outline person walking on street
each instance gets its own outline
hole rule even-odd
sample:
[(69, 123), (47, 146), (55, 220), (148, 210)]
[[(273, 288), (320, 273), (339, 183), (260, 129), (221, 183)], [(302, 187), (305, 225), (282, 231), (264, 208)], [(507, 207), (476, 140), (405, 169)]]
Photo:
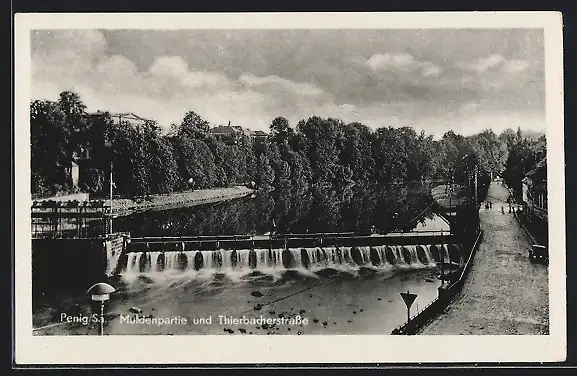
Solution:
[(504, 213), (504, 208), (501, 204), (501, 211), (503, 215)]

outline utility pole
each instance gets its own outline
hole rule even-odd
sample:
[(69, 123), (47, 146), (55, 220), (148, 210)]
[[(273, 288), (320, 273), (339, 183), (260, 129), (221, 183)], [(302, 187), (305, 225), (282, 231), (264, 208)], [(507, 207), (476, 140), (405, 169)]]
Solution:
[(478, 172), (477, 164), (475, 164), (474, 169), (474, 190), (475, 206), (475, 210), (479, 209), (478, 208), (478, 202), (477, 204), (478, 199), (477, 194), (478, 196), (477, 186), (478, 182), (477, 178)]
[(109, 228), (110, 232), (108, 233), (112, 234), (113, 232), (113, 223), (112, 210), (113, 202), (112, 204), (113, 196), (113, 178), (112, 161), (110, 164), (110, 175), (109, 180), (110, 178), (109, 187), (109, 193), (110, 209)]

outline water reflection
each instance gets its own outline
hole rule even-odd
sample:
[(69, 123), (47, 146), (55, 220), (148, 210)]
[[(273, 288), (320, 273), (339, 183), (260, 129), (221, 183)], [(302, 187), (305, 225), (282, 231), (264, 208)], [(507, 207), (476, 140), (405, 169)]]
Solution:
[[(227, 202), (159, 211), (150, 211), (116, 219), (114, 228), (118, 231), (130, 231), (133, 236), (162, 236), (228, 234), (262, 234), (273, 230), (273, 222), (278, 233), (335, 232), (370, 232), (387, 233), (393, 231), (410, 231), (418, 225), (418, 221), (414, 219), (424, 210), (431, 205), (432, 199), (429, 193), (429, 186), (422, 184), (415, 184), (387, 189), (376, 187), (349, 187), (337, 190), (325, 188), (316, 188), (305, 191), (277, 191)], [(434, 216), (430, 214), (420, 219), (421, 224), (426, 219)]]

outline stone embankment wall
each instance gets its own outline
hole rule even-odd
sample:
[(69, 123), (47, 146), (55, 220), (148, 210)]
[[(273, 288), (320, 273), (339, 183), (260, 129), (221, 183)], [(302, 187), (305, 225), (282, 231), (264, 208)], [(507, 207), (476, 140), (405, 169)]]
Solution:
[(114, 233), (101, 238), (89, 239), (59, 238), (44, 238), (32, 239), (32, 262), (33, 294), (40, 294), (44, 292), (64, 290), (81, 290), (89, 287), (94, 283), (106, 281), (116, 270), (119, 259), (129, 241), (129, 235), (124, 233)]
[(439, 288), (438, 292), (439, 294), (437, 298), (414, 316), (406, 323), (399, 327), (394, 329), (391, 334), (396, 335), (412, 335), (417, 333), (426, 325), (433, 320), (444, 311), (453, 300), (458, 296), (462, 289), (472, 265), (476, 251), (482, 238), (483, 233), (480, 229), (469, 254), (468, 258), (458, 279), (450, 284)]

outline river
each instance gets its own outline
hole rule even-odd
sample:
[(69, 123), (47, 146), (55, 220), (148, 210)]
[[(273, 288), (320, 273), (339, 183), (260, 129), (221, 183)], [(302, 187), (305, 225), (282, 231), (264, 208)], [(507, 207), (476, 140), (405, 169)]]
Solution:
[[(439, 285), (438, 254), (447, 255), (447, 246), (440, 250), (423, 243), (419, 246), (366, 249), (360, 253), (364, 263), (353, 262), (350, 248), (332, 248), (308, 250), (311, 257), (308, 263), (298, 262), (287, 268), (269, 257), (274, 254), (265, 250), (258, 254), (269, 255), (257, 268), (249, 267), (239, 254), (234, 268), (222, 260), (232, 257), (230, 251), (222, 250), (220, 264), (200, 269), (178, 267), (157, 272), (154, 266), (142, 269), (130, 267), (109, 281), (117, 290), (105, 307), (106, 314), (105, 333), (110, 334), (259, 334), (386, 334), (406, 320), (407, 311), (399, 293), (409, 291), (418, 295), (412, 309), (412, 315), (436, 298)], [(415, 220), (432, 202), (425, 185), (384, 190), (355, 187), (333, 192), (292, 192), (280, 191), (221, 203), (160, 211), (151, 211), (115, 219), (115, 231), (130, 231), (132, 237), (207, 234), (263, 234), (272, 230), (279, 233), (334, 232), (375, 232), (448, 230), (446, 223), (432, 213)], [(67, 334), (98, 334), (98, 326), (94, 323), (60, 323), (65, 316), (86, 318), (94, 309), (86, 297), (63, 292), (39, 301), (34, 306), (34, 327), (46, 327), (35, 331), (36, 335)], [(268, 318), (277, 320), (273, 324), (258, 322)], [(137, 315), (141, 322), (148, 318), (148, 323), (133, 322)]]

